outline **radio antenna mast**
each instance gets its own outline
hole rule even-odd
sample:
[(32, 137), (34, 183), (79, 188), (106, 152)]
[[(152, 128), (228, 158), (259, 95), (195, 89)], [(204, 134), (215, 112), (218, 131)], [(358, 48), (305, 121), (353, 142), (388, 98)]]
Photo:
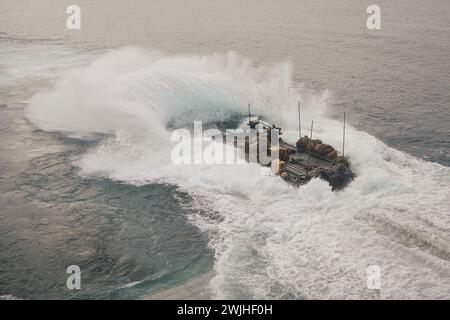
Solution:
[(301, 103), (302, 102), (298, 101), (298, 118), (299, 134), (299, 138), (301, 138)]
[[(308, 156), (307, 161), (306, 175), (307, 177), (309, 176), (310, 162), (310, 156), (309, 158)], [(314, 121), (312, 120), (311, 124), (310, 135), (310, 140), (312, 140), (313, 125)]]
[(343, 147), (342, 151), (343, 157), (345, 154), (345, 137), (346, 121), (346, 114), (344, 111), (344, 115), (343, 130), (343, 144), (342, 149)]

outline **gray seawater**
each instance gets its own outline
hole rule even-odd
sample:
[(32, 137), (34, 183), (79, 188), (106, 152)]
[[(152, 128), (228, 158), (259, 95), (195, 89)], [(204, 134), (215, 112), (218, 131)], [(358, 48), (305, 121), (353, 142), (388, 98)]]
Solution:
[[(35, 130), (22, 117), (23, 107), (9, 102), (1, 108), (1, 198), (0, 203), (2, 223), (0, 228), (1, 240), (0, 294), (28, 299), (115, 299), (134, 298), (200, 275), (211, 268), (212, 254), (205, 239), (193, 225), (187, 222), (188, 209), (183, 209), (183, 203), (189, 202), (189, 197), (171, 185), (155, 184), (132, 186), (105, 179), (91, 179), (81, 178), (72, 163), (73, 158), (96, 144), (96, 140), (85, 142)], [(67, 277), (66, 268), (74, 263), (82, 269), (82, 290), (69, 291), (65, 285)], [(2, 92), (2, 98), (13, 93), (8, 87), (8, 93)]]
[[(450, 4), (446, 1), (378, 1), (382, 11), (382, 30), (370, 31), (365, 28), (367, 1), (195, 1), (191, 4), (168, 1), (134, 1), (132, 7), (120, 1), (77, 1), (82, 9), (82, 31), (68, 31), (64, 25), (66, 2), (1, 1), (0, 10), (0, 144), (0, 294), (28, 299), (137, 298), (212, 271), (216, 274), (210, 282), (214, 298), (444, 298), (450, 297), (449, 232), (450, 97), (449, 38)], [(307, 98), (305, 116), (316, 105), (327, 104), (326, 113), (317, 115), (318, 133), (336, 144), (340, 143), (334, 126), (345, 111), (350, 121), (349, 150), (361, 179), (337, 197), (318, 182), (294, 192), (276, 181), (266, 180), (248, 171), (194, 170), (172, 174), (164, 168), (148, 173), (133, 157), (146, 159), (141, 150), (152, 143), (147, 134), (125, 141), (119, 140), (128, 128), (119, 121), (106, 121), (82, 107), (102, 108), (110, 103), (105, 86), (112, 85), (126, 104), (130, 101), (162, 111), (165, 125), (201, 118), (220, 124), (233, 122), (245, 113), (246, 98), (255, 98), (264, 107), (255, 110), (295, 131), (295, 97), (285, 86), (285, 82), (301, 88)], [(365, 289), (365, 267), (379, 263), (386, 274), (381, 294)], [(78, 264), (82, 271), (82, 291), (68, 291), (65, 286), (67, 265)], [(287, 114), (290, 102), (294, 110), (287, 118), (269, 110), (265, 103), (284, 105), (280, 110)], [(69, 69), (85, 70), (73, 78), (64, 73)], [(264, 184), (259, 190), (249, 191), (243, 187), (254, 187), (253, 180)], [(70, 116), (50, 112), (63, 105)], [(143, 115), (148, 127), (162, 124)], [(170, 93), (155, 98), (152, 94), (169, 88)], [(236, 51), (240, 56), (227, 58), (228, 51)], [(98, 70), (85, 67), (97, 60)], [(158, 55), (158, 64), (144, 56)], [(95, 133), (87, 139), (82, 135), (88, 131)], [(123, 46), (139, 47), (121, 52)], [(96, 120), (102, 129), (92, 130)], [(26, 118), (27, 109), (37, 113)], [(269, 190), (273, 184), (282, 192)], [(241, 184), (242, 174), (249, 175)], [(112, 50), (112, 57), (102, 55)]]

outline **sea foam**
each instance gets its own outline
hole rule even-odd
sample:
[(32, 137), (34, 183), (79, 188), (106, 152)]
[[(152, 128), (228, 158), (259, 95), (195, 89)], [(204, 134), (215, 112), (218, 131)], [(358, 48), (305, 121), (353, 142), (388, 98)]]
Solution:
[[(245, 115), (247, 103), (252, 103), (252, 112), (284, 128), (286, 141), (296, 142), (297, 135), (297, 100), (302, 99), (303, 134), (307, 133), (310, 121), (314, 120), (314, 136), (341, 150), (342, 123), (327, 117), (330, 100), (330, 92), (315, 93), (294, 82), (291, 64), (257, 65), (250, 60), (233, 53), (202, 56), (190, 55), (168, 56), (157, 52), (136, 48), (123, 48), (101, 55), (87, 66), (71, 69), (60, 75), (53, 87), (34, 96), (26, 110), (26, 117), (41, 129), (81, 137), (97, 134), (106, 134), (107, 138), (76, 161), (82, 175), (106, 177), (132, 184), (141, 184), (157, 182), (174, 184), (193, 197), (189, 208), (199, 209), (189, 217), (209, 238), (215, 253), (214, 275), (210, 283), (215, 298), (450, 298), (450, 249), (449, 245), (450, 168), (420, 160), (391, 148), (367, 133), (349, 126), (347, 131), (346, 152), (358, 177), (344, 191), (334, 192), (322, 180), (314, 180), (299, 188), (292, 187), (277, 177), (263, 174), (259, 165), (173, 165), (170, 160), (170, 133), (172, 128), (190, 126), (194, 120), (221, 122), (236, 114)], [(377, 264), (381, 270), (381, 291), (368, 290), (366, 269)]]

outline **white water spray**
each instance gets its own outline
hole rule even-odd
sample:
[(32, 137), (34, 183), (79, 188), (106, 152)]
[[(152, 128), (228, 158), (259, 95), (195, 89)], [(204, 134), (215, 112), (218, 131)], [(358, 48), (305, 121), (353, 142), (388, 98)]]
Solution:
[[(315, 119), (315, 135), (338, 149), (341, 145), (341, 124), (326, 117), (328, 94), (308, 95), (293, 81), (290, 64), (258, 66), (236, 54), (201, 56), (169, 56), (134, 48), (126, 48), (103, 55), (86, 67), (71, 70), (63, 74), (52, 89), (35, 95), (26, 111), (27, 118), (44, 130), (80, 136), (102, 133), (111, 136), (77, 162), (83, 175), (99, 175), (131, 183), (141, 184), (155, 182), (173, 183), (193, 196), (192, 206), (203, 209), (190, 219), (210, 237), (210, 244), (215, 250), (215, 275), (210, 284), (217, 298), (450, 298), (450, 250), (449, 241), (450, 175), (449, 168), (422, 161), (393, 149), (366, 133), (348, 126), (346, 149), (358, 178), (342, 192), (332, 192), (326, 182), (314, 180), (298, 189), (289, 186), (279, 178), (262, 174), (259, 165), (221, 166), (174, 165), (170, 163), (170, 125), (176, 127), (188, 126), (195, 120), (214, 122), (226, 121), (235, 113), (246, 115), (247, 102), (252, 103), (252, 112), (282, 126), (285, 130), (285, 139), (294, 142), (297, 137), (296, 102), (303, 93), (302, 117), (305, 122)], [(378, 292), (369, 290), (366, 285), (366, 267), (379, 264), (382, 275), (382, 289)], [(204, 210), (218, 213), (220, 220), (204, 214)]]

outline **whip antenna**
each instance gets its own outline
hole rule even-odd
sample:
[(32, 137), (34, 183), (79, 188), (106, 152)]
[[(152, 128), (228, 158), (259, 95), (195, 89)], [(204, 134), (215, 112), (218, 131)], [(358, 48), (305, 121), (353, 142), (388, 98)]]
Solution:
[(298, 103), (298, 118), (299, 134), (299, 138), (301, 138), (301, 105), (299, 100)]
[(343, 144), (342, 149), (343, 147), (342, 151), (343, 157), (345, 154), (345, 136), (346, 120), (346, 114), (344, 111), (344, 115), (343, 130)]

